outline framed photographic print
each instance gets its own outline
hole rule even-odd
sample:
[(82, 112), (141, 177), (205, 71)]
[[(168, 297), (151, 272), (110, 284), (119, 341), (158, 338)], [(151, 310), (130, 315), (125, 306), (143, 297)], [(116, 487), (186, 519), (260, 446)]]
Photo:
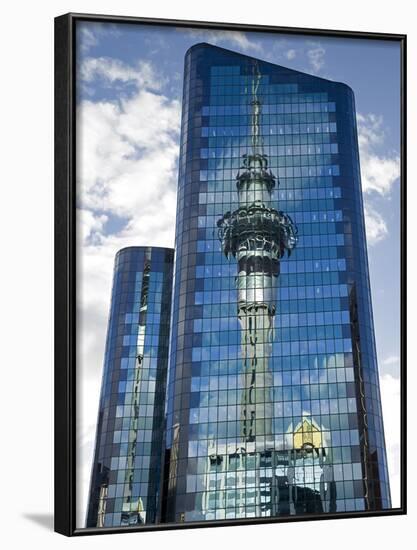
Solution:
[(405, 489), (405, 74), (406, 36), (400, 35), (71, 14), (55, 18), (56, 81), (56, 410), (55, 531), (73, 535), (398, 514), (406, 512)]

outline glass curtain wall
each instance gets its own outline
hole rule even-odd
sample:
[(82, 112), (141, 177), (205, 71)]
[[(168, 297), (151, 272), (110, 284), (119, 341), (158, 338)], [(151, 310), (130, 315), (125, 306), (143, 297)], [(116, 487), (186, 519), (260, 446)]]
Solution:
[(160, 483), (163, 460), (164, 409), (166, 385), (173, 265), (173, 250), (164, 248), (129, 247), (118, 251), (115, 260), (112, 294), (97, 429), (96, 442), (86, 527), (121, 526), (154, 523), (158, 517), (160, 494)]
[[(193, 46), (185, 57), (185, 67), (176, 236), (176, 256), (167, 415), (167, 429), (162, 519), (166, 521), (188, 521), (371, 510), (390, 507), (390, 502), (371, 306), (353, 90), (349, 87), (205, 44)], [(298, 231), (298, 242), (290, 257), (272, 256), (268, 245), (258, 246), (256, 254), (242, 254), (241, 236), (237, 235), (239, 254), (225, 254), (224, 232), (219, 233), (242, 206), (239, 183), (254, 145), (254, 78), (259, 107), (256, 125), (263, 155), (275, 183), (265, 195), (246, 200), (247, 211), (253, 203), (286, 216)], [(247, 291), (251, 274), (254, 288), (270, 292), (269, 302), (263, 298), (253, 300), (264, 314), (242, 319), (242, 287)], [(247, 417), (253, 414), (257, 428), (249, 438)], [(248, 407), (248, 392), (253, 390), (253, 407)], [(252, 366), (248, 376), (248, 355)]]

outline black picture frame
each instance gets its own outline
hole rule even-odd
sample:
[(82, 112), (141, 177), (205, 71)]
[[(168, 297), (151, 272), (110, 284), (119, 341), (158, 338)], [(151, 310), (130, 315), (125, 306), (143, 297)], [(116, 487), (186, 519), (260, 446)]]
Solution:
[[(221, 526), (320, 520), (325, 519), (401, 515), (407, 513), (406, 468), (406, 243), (406, 101), (407, 35), (397, 34), (331, 30), (210, 22), (69, 13), (55, 18), (55, 531), (66, 536), (73, 536)], [(291, 516), (283, 518), (259, 518), (240, 520), (219, 520), (199, 522), (188, 524), (161, 524), (138, 527), (108, 528), (76, 528), (75, 520), (76, 494), (75, 480), (76, 454), (75, 441), (76, 333), (75, 296), (76, 287), (75, 164), (76, 136), (75, 103), (76, 74), (75, 59), (75, 30), (77, 23), (82, 21), (167, 26), (200, 29), (245, 31), (341, 38), (357, 38), (399, 42), (401, 49), (401, 221), (401, 466), (401, 507), (385, 510), (366, 512), (346, 512), (330, 513), (325, 516)]]

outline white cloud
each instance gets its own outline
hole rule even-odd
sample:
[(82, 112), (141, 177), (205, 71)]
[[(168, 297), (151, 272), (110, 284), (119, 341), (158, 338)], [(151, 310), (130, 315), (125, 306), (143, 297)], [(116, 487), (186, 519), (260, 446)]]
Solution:
[(380, 214), (369, 204), (365, 201), (364, 208), (365, 220), (365, 224), (367, 240), (368, 245), (373, 245), (379, 242), (385, 238), (388, 233), (388, 229), (386, 223)]
[(83, 25), (79, 30), (77, 39), (81, 49), (84, 52), (86, 52), (98, 44), (99, 40), (97, 34), (93, 32), (93, 30)]
[[(78, 207), (77, 214), (81, 251), (79, 264), (80, 270), (79, 304), (82, 314), (90, 318), (83, 331), (85, 366), (96, 374), (101, 368), (108, 303), (110, 296), (112, 265), (115, 253), (124, 246), (139, 245), (153, 245), (172, 246), (174, 238), (177, 174), (178, 141), (180, 118), (180, 108), (178, 102), (169, 100), (161, 95), (142, 89), (132, 97), (119, 103), (82, 101), (77, 112), (77, 171)], [(112, 214), (124, 220), (124, 226), (115, 234), (105, 235), (104, 226)]]
[(366, 115), (357, 114), (358, 138), (360, 152), (362, 188), (364, 193), (375, 192), (382, 195), (388, 195), (391, 191), (394, 184), (398, 179), (400, 175), (400, 160), (399, 155), (395, 153), (382, 155), (378, 153), (378, 148), (383, 145), (385, 138), (385, 132), (383, 126), (383, 117), (371, 113)]
[(103, 36), (111, 36), (115, 37), (120, 36), (121, 32), (117, 29), (115, 25), (107, 23), (89, 22), (84, 22), (77, 25), (77, 43), (84, 54), (88, 52), (92, 48), (98, 45)]
[(292, 60), (295, 59), (296, 55), (296, 50), (294, 49), (290, 49), (286, 51), (284, 55), (288, 60)]
[(383, 240), (388, 234), (388, 225), (376, 208), (373, 200), (375, 196), (384, 197), (389, 197), (394, 185), (399, 180), (400, 170), (400, 159), (398, 153), (384, 154), (380, 153), (385, 141), (385, 133), (383, 125), (383, 117), (370, 113), (366, 115), (357, 113), (358, 139), (360, 158), (362, 189), (364, 198), (365, 224), (368, 244), (373, 245)]
[(398, 356), (396, 355), (392, 355), (394, 356), (389, 356), (382, 360), (382, 364), (386, 366), (390, 366), (396, 364), (398, 364), (400, 360)]
[(79, 221), (78, 225), (79, 237), (83, 245), (89, 244), (91, 242), (97, 242), (97, 238), (100, 242), (100, 236), (104, 229), (105, 224), (108, 220), (108, 216), (101, 214), (96, 214), (93, 212), (86, 210), (77, 210), (77, 216)]
[(377, 115), (370, 113), (366, 115), (362, 115), (361, 113), (357, 113), (358, 132), (359, 134), (358, 138), (361, 146), (369, 149), (382, 143), (384, 139), (385, 133), (382, 127), (383, 122), (383, 118), (381, 115)]
[(78, 110), (78, 170), (77, 174), (79, 191), (78, 198), (84, 208), (108, 211), (119, 216), (135, 219), (146, 212), (150, 207), (155, 208), (163, 193), (168, 193), (167, 186), (174, 192), (176, 188), (174, 182), (178, 148), (177, 144), (180, 118), (180, 107), (178, 101), (171, 101), (161, 95), (146, 90), (142, 90), (133, 96), (118, 103), (83, 101)]
[(242, 51), (247, 52), (251, 51), (259, 54), (263, 52), (262, 46), (259, 43), (251, 41), (244, 32), (238, 31), (205, 30), (193, 29), (181, 29), (182, 32), (187, 32), (196, 38), (200, 38), (215, 45), (224, 44), (228, 44), (235, 47), (239, 47)]
[(400, 507), (400, 451), (401, 447), (400, 442), (400, 406), (401, 400), (400, 387), (400, 380), (388, 374), (382, 376), (380, 380), (382, 407), (383, 409), (384, 427), (390, 482), (392, 505), (394, 507)]
[[(77, 108), (77, 235), (78, 240), (77, 277), (77, 346), (78, 358), (77, 363), (79, 386), (77, 390), (78, 437), (81, 447), (78, 487), (82, 487), (79, 495), (77, 520), (80, 526), (84, 521), (88, 480), (93, 452), (94, 436), (111, 290), (114, 256), (121, 247), (138, 245), (173, 246), (174, 238), (177, 180), (178, 143), (180, 124), (180, 104), (155, 91), (155, 69), (149, 64), (140, 64), (133, 68), (112, 60), (100, 58), (84, 67), (84, 78), (94, 80), (97, 76), (106, 78), (109, 84), (119, 81), (134, 83), (133, 94), (116, 102), (83, 100)], [(106, 233), (106, 225), (115, 217), (120, 221), (118, 230)]]
[(314, 73), (318, 73), (322, 69), (325, 64), (324, 58), (326, 51), (320, 43), (316, 42), (308, 42), (309, 49), (307, 51), (307, 56), (311, 69)]
[(400, 171), (400, 164), (399, 157), (392, 158), (380, 156), (372, 154), (369, 155), (365, 154), (362, 158), (363, 188), (365, 192), (375, 191), (381, 194), (388, 194), (391, 190), (392, 186), (398, 179)]
[(135, 84), (138, 87), (144, 87), (155, 90), (160, 90), (165, 81), (155, 70), (150, 62), (141, 60), (134, 66), (128, 65), (117, 59), (106, 57), (88, 57), (83, 60), (79, 69), (79, 77), (83, 82), (90, 83), (96, 79), (100, 79), (110, 85), (118, 82)]

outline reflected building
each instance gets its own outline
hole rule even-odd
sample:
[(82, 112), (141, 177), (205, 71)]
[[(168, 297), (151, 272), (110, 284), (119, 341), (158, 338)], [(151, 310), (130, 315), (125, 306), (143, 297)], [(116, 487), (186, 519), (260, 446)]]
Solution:
[(111, 527), (155, 523), (159, 512), (161, 470), (163, 460), (162, 449), (164, 426), (164, 410), (167, 368), (173, 263), (173, 250), (164, 248), (132, 247), (119, 250), (115, 260), (112, 293), (95, 448), (86, 527)]
[(177, 522), (389, 509), (390, 500), (373, 327), (353, 90), (347, 86), (206, 44), (196, 44), (187, 52), (185, 62), (176, 236), (176, 255), (167, 404), (167, 424), (162, 521)]

